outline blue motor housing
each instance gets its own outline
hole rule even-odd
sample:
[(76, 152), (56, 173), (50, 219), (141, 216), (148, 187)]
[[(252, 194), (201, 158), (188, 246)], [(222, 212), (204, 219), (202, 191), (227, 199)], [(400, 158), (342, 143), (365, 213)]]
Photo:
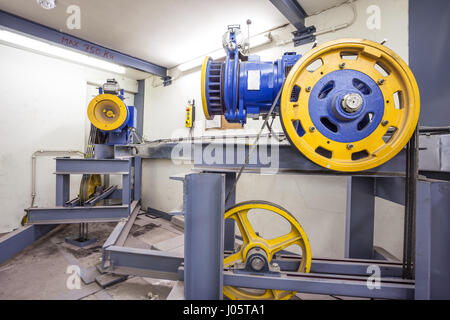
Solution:
[[(252, 117), (267, 114), (271, 108), (272, 104), (281, 88), (286, 77), (293, 65), (302, 57), (294, 52), (287, 52), (279, 59), (273, 62), (261, 61), (258, 55), (245, 56), (240, 53), (234, 37), (234, 32), (230, 31), (230, 41), (233, 45), (225, 49), (227, 53), (225, 61), (215, 61), (207, 57), (202, 65), (202, 96), (203, 108), (206, 118), (210, 119), (215, 115), (224, 115), (227, 122), (245, 124), (248, 116)], [(273, 113), (277, 114), (279, 109), (279, 100)]]

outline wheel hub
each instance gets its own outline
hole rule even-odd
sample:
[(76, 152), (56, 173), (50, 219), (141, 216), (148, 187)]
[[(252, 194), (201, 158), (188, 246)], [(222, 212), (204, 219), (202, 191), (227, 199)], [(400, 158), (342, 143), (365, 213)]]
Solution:
[(257, 247), (250, 249), (247, 255), (247, 265), (251, 270), (256, 271), (263, 271), (264, 269), (268, 269), (268, 264), (267, 255), (264, 250), (258, 247)]
[(341, 101), (341, 105), (344, 110), (345, 111), (349, 113), (353, 113), (357, 111), (361, 108), (363, 101), (362, 96), (357, 93), (350, 93), (345, 95)]

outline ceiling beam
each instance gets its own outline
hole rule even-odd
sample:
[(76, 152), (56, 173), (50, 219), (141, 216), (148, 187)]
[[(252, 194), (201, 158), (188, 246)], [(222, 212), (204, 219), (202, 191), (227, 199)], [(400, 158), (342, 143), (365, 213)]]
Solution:
[(269, 0), (286, 18), (297, 30), (293, 32), (294, 37), (293, 41), (295, 46), (315, 41), (315, 37), (314, 33), (316, 30), (315, 26), (305, 26), (305, 19), (307, 15), (306, 11), (302, 7), (297, 0)]
[(37, 23), (28, 20), (18, 16), (0, 10), (0, 28), (5, 28), (38, 38), (75, 50), (83, 52), (85, 54), (127, 67), (132, 68), (146, 72), (165, 78), (167, 77), (167, 68), (158, 65), (105, 47), (96, 44), (67, 34)]

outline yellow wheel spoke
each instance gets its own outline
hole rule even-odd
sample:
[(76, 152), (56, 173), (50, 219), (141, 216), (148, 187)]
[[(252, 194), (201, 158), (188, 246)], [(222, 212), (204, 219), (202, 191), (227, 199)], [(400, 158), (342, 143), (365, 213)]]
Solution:
[(269, 246), (269, 253), (272, 255), (279, 251), (292, 245), (297, 243), (298, 241), (302, 239), (301, 235), (295, 230), (292, 230), (291, 232), (285, 235), (270, 240), (266, 240)]
[(244, 242), (249, 242), (257, 238), (258, 237), (253, 229), (253, 228), (250, 223), (247, 216), (248, 210), (244, 210), (244, 211), (237, 212), (234, 216), (244, 240)]
[(237, 252), (229, 256), (224, 259), (224, 267), (227, 267), (233, 265), (234, 263), (243, 261), (242, 250), (242, 249)]

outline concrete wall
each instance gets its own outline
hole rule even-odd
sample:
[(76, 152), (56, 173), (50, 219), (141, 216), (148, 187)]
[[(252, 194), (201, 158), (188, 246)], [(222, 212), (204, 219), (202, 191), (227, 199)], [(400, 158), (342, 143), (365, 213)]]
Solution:
[[(268, 176), (252, 175), (243, 175), (237, 187), (237, 201), (263, 199), (280, 204), (293, 213), (303, 226), (310, 240), (314, 256), (343, 257), (344, 251), (346, 178), (342, 177), (332, 177), (289, 175)], [(205, 135), (200, 93), (200, 67), (181, 74), (176, 70), (172, 70), (173, 84), (164, 88), (158, 79), (147, 79), (144, 122), (144, 136), (150, 140), (188, 135), (188, 130), (184, 128), (184, 108), (189, 99), (195, 99), (197, 103), (196, 116), (196, 135)], [(359, 0), (353, 3), (356, 13), (356, 19), (351, 27), (318, 36), (319, 43), (345, 37), (365, 38), (376, 41), (389, 40), (386, 44), (408, 62), (408, 0), (387, 1), (381, 0)], [(178, 166), (167, 160), (145, 160), (143, 172), (143, 205), (166, 211), (182, 207), (182, 192), (181, 183), (169, 180), (170, 175), (189, 171), (190, 165)], [(401, 258), (403, 216), (402, 207), (377, 199), (376, 204), (376, 219), (375, 244), (383, 246), (397, 256)], [(306, 52), (311, 48), (310, 44), (294, 48), (292, 43), (282, 43), (291, 39), (292, 25), (283, 29), (273, 32), (274, 42), (252, 53), (260, 55), (262, 60), (273, 60), (278, 58), (286, 51)], [(314, 24), (319, 31), (339, 26), (352, 20), (353, 13), (348, 4), (305, 19), (307, 25)], [(370, 5), (377, 5), (381, 10), (381, 29), (369, 30), (366, 23), (371, 13), (367, 11)], [(261, 126), (261, 122), (250, 120), (245, 130), (229, 130), (227, 134), (245, 134), (255, 130)], [(269, 235), (277, 230), (269, 224), (264, 224), (256, 222), (263, 234)], [(206, 135), (225, 133), (218, 130), (207, 130)], [(275, 130), (281, 130), (279, 124)]]
[[(0, 44), (0, 91), (1, 101), (0, 134), (1, 138), (0, 159), (0, 232), (7, 232), (19, 226), (25, 208), (29, 207), (31, 202), (31, 154), (38, 150), (85, 150), (86, 111), (88, 96), (88, 82), (101, 84), (108, 78), (115, 77), (126, 90), (137, 92), (137, 81), (114, 74), (82, 66), (69, 62), (15, 48)], [(55, 205), (55, 162), (52, 157), (42, 158), (37, 159), (37, 196), (35, 204), (42, 207)], [(74, 176), (72, 180), (72, 197), (76, 194), (79, 187), (80, 176)]]

